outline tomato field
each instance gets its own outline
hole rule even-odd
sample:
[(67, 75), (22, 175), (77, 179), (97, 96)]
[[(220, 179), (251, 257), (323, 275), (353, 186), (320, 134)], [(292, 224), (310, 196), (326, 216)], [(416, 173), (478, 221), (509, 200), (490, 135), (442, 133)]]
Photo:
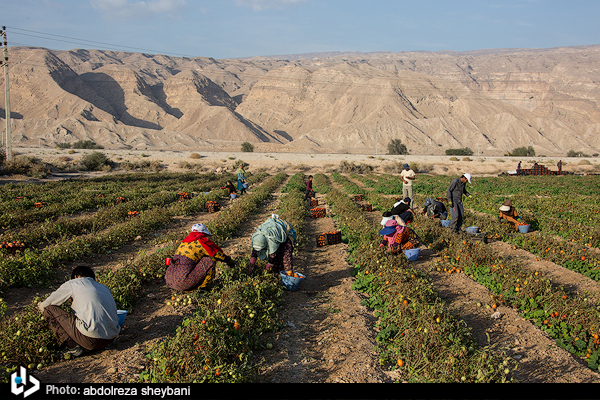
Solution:
[[(68, 361), (57, 358), (55, 339), (35, 305), (68, 278), (71, 268), (77, 264), (93, 265), (99, 282), (109, 287), (119, 308), (130, 311), (116, 349), (136, 347), (127, 338), (138, 341), (142, 331), (155, 329), (158, 318), (145, 320), (149, 299), (155, 300), (165, 320), (164, 333), (139, 348), (138, 372), (118, 379), (129, 382), (261, 382), (283, 346), (276, 338), (290, 328), (293, 313), (304, 307), (308, 326), (318, 307), (306, 305), (328, 288), (343, 284), (339, 278), (321, 287), (316, 283), (324, 274), (306, 260), (338, 250), (349, 265), (348, 276), (368, 316), (374, 363), (370, 368), (381, 369), (384, 381), (417, 382), (553, 382), (552, 377), (534, 378), (523, 370), (544, 368), (548, 359), (535, 360), (523, 350), (519, 354), (488, 335), (491, 314), (519, 317), (533, 335), (545, 335), (561, 355), (579, 368), (576, 382), (598, 381), (600, 354), (600, 180), (594, 176), (560, 176), (478, 177), (469, 189), (473, 196), (465, 199), (466, 226), (477, 225), (487, 238), (486, 242), (467, 234), (455, 235), (439, 223), (418, 213), (411, 226), (421, 239), (421, 256), (417, 262), (379, 248), (381, 212), (390, 209), (402, 191), (402, 183), (395, 175), (314, 174), (314, 186), (322, 213), (312, 216), (310, 203), (304, 200), (306, 173), (249, 174), (250, 192), (230, 201), (224, 186), (234, 175), (183, 173), (128, 174), (36, 184), (5, 184), (0, 192), (0, 350), (4, 383), (20, 364), (54, 380), (69, 363), (80, 363), (91, 355)], [(164, 288), (165, 259), (172, 255), (191, 227), (180, 222), (204, 222), (218, 245), (235, 259), (235, 266), (218, 265), (217, 279), (209, 289), (180, 293)], [(263, 272), (264, 261), (248, 274), (251, 232), (272, 212), (294, 225), (298, 238), (294, 251), (295, 269), (308, 277), (297, 292), (284, 291), (280, 277)], [(452, 176), (417, 176), (414, 205), (421, 206), (427, 197), (444, 197)], [(473, 313), (453, 307), (457, 294), (440, 285), (453, 279), (486, 297), (469, 303)], [(498, 207), (508, 198), (532, 229), (527, 233), (516, 232), (511, 226), (498, 220)], [(314, 372), (327, 363), (302, 337), (306, 355), (304, 361)], [(341, 232), (342, 241), (327, 245), (317, 234)], [(106, 349), (95, 354), (108, 366), (119, 351)], [(320, 301), (333, 313), (344, 314), (343, 303)], [(586, 283), (585, 289), (560, 281), (561, 274)], [(117, 263), (110, 261), (131, 247), (138, 252)], [(141, 331), (127, 330), (129, 321), (138, 323)], [(310, 297), (299, 305), (294, 303), (303, 292)], [(209, 213), (208, 203), (220, 205)], [(472, 315), (485, 315), (485, 324)], [(328, 330), (335, 338), (336, 326)]]

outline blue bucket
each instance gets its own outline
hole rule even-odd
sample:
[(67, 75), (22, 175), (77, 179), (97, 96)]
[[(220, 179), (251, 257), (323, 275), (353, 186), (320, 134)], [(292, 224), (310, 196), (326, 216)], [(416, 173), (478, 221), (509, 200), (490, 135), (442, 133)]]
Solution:
[(231, 193), (230, 195), (231, 199), (234, 199), (238, 196), (234, 193)]
[(530, 224), (526, 224), (528, 225), (518, 225), (518, 228), (521, 233), (528, 233), (528, 232), (530, 228)]
[(479, 229), (479, 227), (477, 226), (473, 226), (465, 228), (466, 232), (469, 233), (475, 234), (478, 233)]
[(293, 276), (289, 276), (284, 272), (280, 272), (280, 274), (284, 288), (290, 291), (294, 291), (297, 290), (300, 284), (305, 278), (306, 277), (302, 274), (297, 272), (295, 273), (300, 276), (297, 278)]
[(451, 222), (451, 220), (441, 220), (441, 223), (442, 227), (449, 227)]
[(124, 310), (117, 310), (118, 321), (119, 329), (122, 329), (125, 319), (128, 313), (128, 311)]
[(420, 252), (420, 248), (413, 248), (415, 249), (411, 249), (403, 250), (403, 252), (410, 262), (411, 261), (415, 261), (418, 259)]

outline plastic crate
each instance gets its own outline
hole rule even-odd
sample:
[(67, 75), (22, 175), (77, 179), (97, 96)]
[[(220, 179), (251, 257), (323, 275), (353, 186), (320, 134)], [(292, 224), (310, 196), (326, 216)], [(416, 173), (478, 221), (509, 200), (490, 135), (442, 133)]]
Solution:
[(363, 204), (361, 204), (361, 207), (363, 211), (369, 212), (373, 211), (372, 209), (372, 205), (367, 203)]
[(117, 197), (115, 200), (115, 205), (116, 205), (127, 202), (128, 200), (126, 198), (122, 197)]
[(354, 195), (354, 201), (359, 202), (363, 201), (363, 196), (359, 194), (360, 195)]
[(314, 208), (310, 210), (312, 219), (313, 218), (321, 218), (326, 216), (326, 213), (325, 208)]
[(316, 207), (320, 204), (318, 204), (318, 200), (316, 199), (311, 199), (310, 202), (310, 206), (312, 207)]
[(317, 246), (319, 247), (327, 245), (332, 245), (341, 243), (342, 239), (342, 236), (340, 231), (336, 231), (332, 232), (329, 232), (323, 233), (317, 236)]

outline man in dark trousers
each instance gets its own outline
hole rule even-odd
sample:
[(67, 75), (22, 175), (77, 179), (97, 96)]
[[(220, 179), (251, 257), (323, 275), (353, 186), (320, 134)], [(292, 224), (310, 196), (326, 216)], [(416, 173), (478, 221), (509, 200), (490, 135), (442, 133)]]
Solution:
[[(88, 266), (78, 266), (72, 271), (71, 279), (63, 284), (46, 299), (37, 305), (52, 331), (57, 335), (59, 348), (66, 344), (65, 358), (80, 356), (86, 350), (90, 351), (104, 348), (118, 336), (120, 329), (118, 323), (117, 308), (109, 288), (95, 281), (95, 272)], [(71, 309), (73, 313), (63, 310), (60, 306), (70, 298), (72, 299)]]
[(471, 184), (471, 174), (465, 173), (460, 178), (456, 178), (452, 180), (447, 190), (447, 198), (449, 203), (451, 216), (451, 222), (449, 227), (452, 232), (458, 233), (464, 221), (464, 209), (462, 201), (463, 195), (471, 196), (466, 189), (466, 183)]

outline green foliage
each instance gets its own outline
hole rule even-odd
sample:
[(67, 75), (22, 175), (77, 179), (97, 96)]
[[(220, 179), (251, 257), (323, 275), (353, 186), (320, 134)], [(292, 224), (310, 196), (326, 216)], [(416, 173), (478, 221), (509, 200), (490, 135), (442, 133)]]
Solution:
[(405, 144), (404, 145), (400, 139), (392, 139), (388, 144), (387, 149), (388, 147), (388, 154), (393, 155), (404, 155), (408, 154), (408, 150)]
[(585, 154), (581, 151), (576, 151), (571, 149), (571, 150), (568, 151), (567, 156), (568, 157), (590, 157), (589, 155)]
[(81, 141), (81, 140), (76, 142), (71, 145), (71, 148), (76, 149), (103, 149), (103, 147), (90, 140)]
[(241, 151), (244, 152), (253, 152), (254, 150), (254, 145), (248, 142), (243, 142), (241, 146)]
[(446, 155), (455, 155), (466, 156), (470, 156), (474, 154), (472, 150), (468, 147), (464, 147), (466, 148), (448, 149), (445, 152)]
[(67, 149), (71, 148), (71, 144), (69, 143), (63, 142), (65, 143), (57, 143), (56, 146), (59, 149)]
[(535, 156), (535, 152), (534, 147), (531, 146), (527, 147), (522, 147), (516, 148), (511, 152), (509, 152), (509, 156), (530, 157)]
[(98, 171), (103, 170), (107, 165), (108, 167), (110, 161), (107, 156), (102, 153), (98, 152), (94, 152), (84, 156), (81, 160), (81, 163), (86, 170), (91, 171)]

